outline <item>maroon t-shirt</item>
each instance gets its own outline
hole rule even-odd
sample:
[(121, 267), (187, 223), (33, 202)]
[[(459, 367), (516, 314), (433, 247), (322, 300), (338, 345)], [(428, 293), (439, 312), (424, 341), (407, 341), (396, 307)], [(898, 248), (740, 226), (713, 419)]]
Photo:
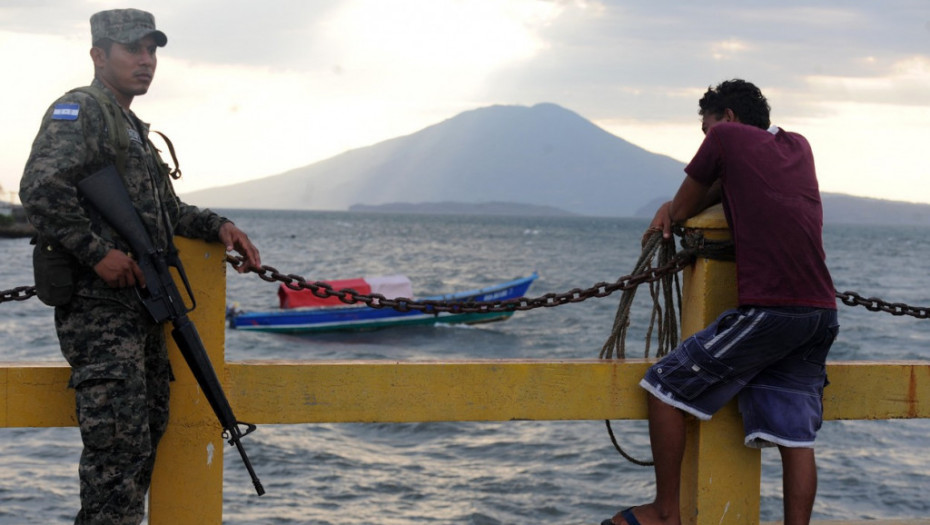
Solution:
[(720, 123), (710, 130), (695, 156), (685, 169), (687, 175), (707, 187), (720, 178), (723, 194), (723, 204), (735, 244), (738, 285), (739, 305), (778, 306), (806, 306), (836, 309), (835, 290), (826, 264), (822, 241), (822, 207), (811, 147), (803, 136), (779, 129), (775, 134), (757, 127), (736, 123)]

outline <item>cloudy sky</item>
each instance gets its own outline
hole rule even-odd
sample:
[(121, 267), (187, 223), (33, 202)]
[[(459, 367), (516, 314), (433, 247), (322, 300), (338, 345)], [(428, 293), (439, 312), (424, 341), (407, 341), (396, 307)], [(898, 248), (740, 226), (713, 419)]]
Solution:
[(0, 0), (0, 57), (5, 79), (0, 85), (0, 182), (7, 195), (17, 184), (43, 111), (64, 91), (91, 81), (89, 18), (94, 11), (116, 7), (137, 7), (154, 12), (158, 26), (169, 36), (168, 46), (159, 50), (158, 70), (150, 93), (133, 101), (134, 112), (170, 137), (178, 149), (184, 176), (177, 188), (182, 192), (263, 177), (416, 131), (467, 110), (497, 104), (555, 103), (574, 111), (607, 130), (649, 150), (687, 162), (702, 139), (696, 103), (707, 86), (735, 76), (756, 82), (769, 98), (774, 123), (807, 136), (813, 145), (823, 191), (930, 204), (930, 4), (927, 0), (739, 1), (343, 0), (139, 0), (131, 4), (85, 0)]

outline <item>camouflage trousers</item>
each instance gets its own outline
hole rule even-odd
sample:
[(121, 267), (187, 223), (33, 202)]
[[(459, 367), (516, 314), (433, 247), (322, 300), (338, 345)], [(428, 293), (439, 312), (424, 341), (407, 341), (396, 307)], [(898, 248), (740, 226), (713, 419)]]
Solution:
[(74, 297), (70, 303), (55, 309), (55, 321), (62, 352), (71, 367), (70, 386), (75, 389), (77, 418), (84, 446), (79, 465), (81, 508), (75, 520), (75, 525), (138, 525), (144, 518), (146, 493), (150, 485), (157, 445), (166, 430), (168, 419), (169, 384), (172, 376), (162, 327), (151, 322), (146, 313), (128, 308), (114, 301)]

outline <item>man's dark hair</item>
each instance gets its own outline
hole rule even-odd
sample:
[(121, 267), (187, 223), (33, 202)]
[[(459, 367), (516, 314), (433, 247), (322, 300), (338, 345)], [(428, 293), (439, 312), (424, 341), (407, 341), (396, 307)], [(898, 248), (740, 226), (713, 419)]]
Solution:
[(732, 110), (741, 123), (765, 129), (770, 128), (770, 106), (759, 88), (753, 84), (740, 79), (735, 79), (722, 82), (715, 88), (709, 87), (707, 91), (699, 101), (700, 115), (711, 114), (719, 118), (723, 118), (726, 108)]

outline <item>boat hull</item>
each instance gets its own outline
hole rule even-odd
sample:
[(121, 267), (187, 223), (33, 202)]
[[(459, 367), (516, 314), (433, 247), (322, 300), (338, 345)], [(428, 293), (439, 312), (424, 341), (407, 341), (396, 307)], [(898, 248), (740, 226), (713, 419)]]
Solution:
[[(374, 308), (362, 305), (357, 306), (286, 309), (267, 312), (248, 312), (234, 314), (230, 320), (230, 327), (241, 330), (286, 333), (309, 333), (374, 330), (388, 327), (444, 324), (475, 324), (507, 320), (514, 312), (456, 313), (443, 312), (427, 313), (416, 311), (401, 312), (390, 308)], [(424, 297), (417, 300), (460, 302), (478, 302), (501, 301), (523, 297), (538, 275), (534, 273), (530, 276), (484, 288), (452, 294)]]

